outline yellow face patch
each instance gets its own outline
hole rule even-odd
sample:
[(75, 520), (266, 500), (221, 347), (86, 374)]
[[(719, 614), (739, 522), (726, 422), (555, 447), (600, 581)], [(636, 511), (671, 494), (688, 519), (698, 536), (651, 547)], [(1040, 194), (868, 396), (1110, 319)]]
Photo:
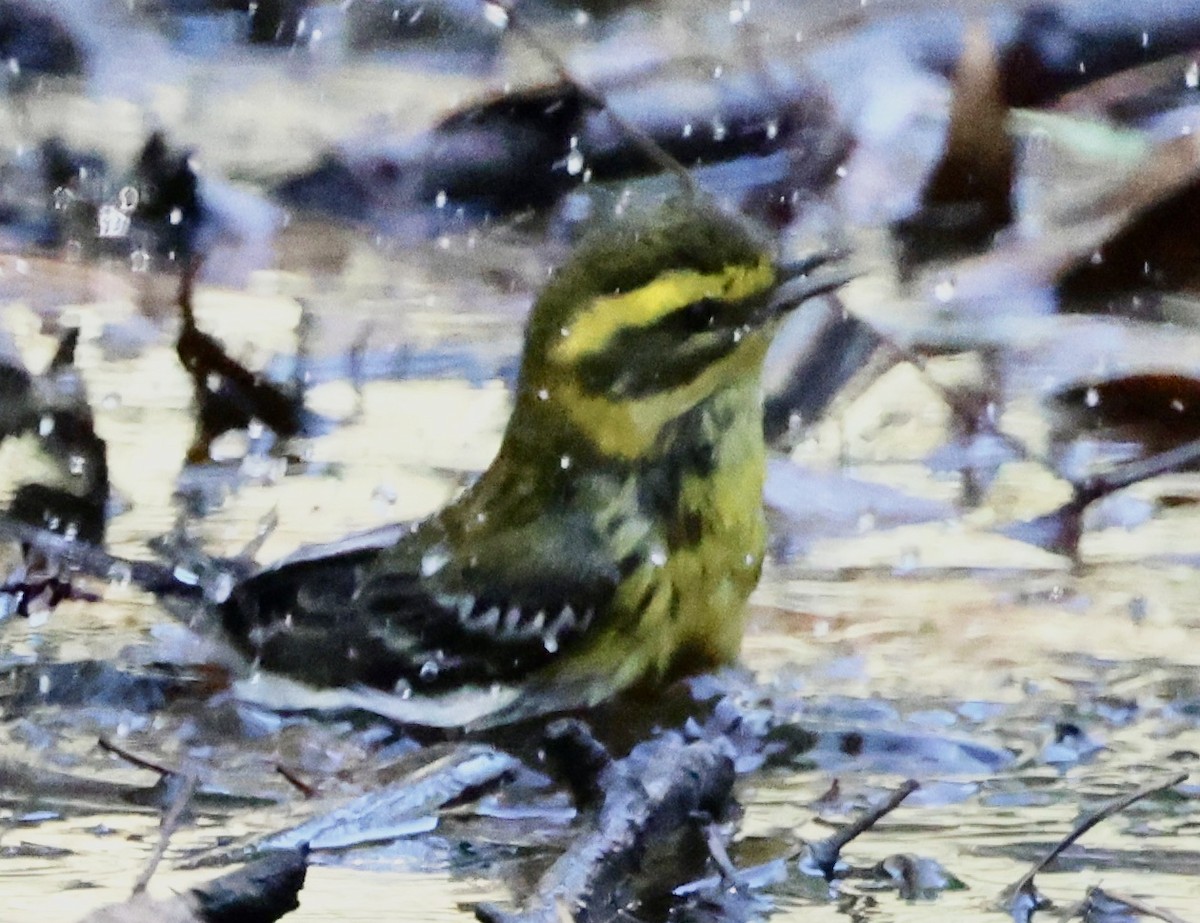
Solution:
[(596, 297), (565, 331), (563, 336), (550, 350), (550, 361), (567, 364), (603, 351), (618, 332), (650, 326), (671, 313), (707, 298), (733, 303), (766, 291), (775, 283), (775, 269), (771, 260), (765, 258), (755, 265), (732, 265), (717, 273), (706, 274), (693, 271), (674, 271), (666, 273), (630, 292)]
[(602, 452), (612, 457), (635, 459), (645, 456), (656, 442), (663, 427), (723, 386), (749, 377), (755, 389), (758, 385), (758, 374), (770, 337), (765, 331), (757, 330), (744, 338), (734, 352), (715, 363), (687, 384), (638, 399), (617, 399), (604, 395), (586, 394), (575, 381), (567, 380), (552, 389), (556, 399), (584, 436)]

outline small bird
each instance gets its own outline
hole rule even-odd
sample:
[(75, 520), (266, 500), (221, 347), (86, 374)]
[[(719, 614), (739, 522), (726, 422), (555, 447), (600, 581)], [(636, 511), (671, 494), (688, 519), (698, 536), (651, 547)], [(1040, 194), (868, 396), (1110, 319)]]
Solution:
[(799, 302), (843, 285), (852, 274), (828, 269), (828, 254), (786, 268), (777, 265), (764, 238), (743, 221), (695, 197), (670, 201), (639, 217), (627, 216), (586, 238), (540, 294), (529, 318), (515, 404), (496, 458), (478, 480), (446, 508), (412, 527), (394, 527), (307, 549), (235, 583), (214, 609), (224, 633), (255, 666), (237, 694), (275, 708), (364, 708), (408, 724), (477, 728), (596, 704), (621, 690), (711, 668), (738, 656), (748, 597), (760, 578), (766, 535), (762, 504), (765, 453), (759, 375), (765, 352), (781, 317)]

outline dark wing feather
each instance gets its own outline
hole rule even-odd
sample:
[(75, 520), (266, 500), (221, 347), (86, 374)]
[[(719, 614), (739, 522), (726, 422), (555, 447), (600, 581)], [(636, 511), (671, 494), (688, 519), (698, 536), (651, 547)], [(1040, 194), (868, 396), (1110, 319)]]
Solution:
[(261, 667), (317, 687), (365, 685), (388, 691), (399, 688), (432, 695), (464, 685), (480, 685), (517, 680), (546, 665), (573, 646), (609, 604), (619, 578), (617, 567), (604, 555), (587, 524), (554, 519), (472, 538), (468, 558), (451, 551), (435, 521), (384, 549), (370, 546), (335, 550), (329, 555), (302, 554), (260, 573), (239, 585), (221, 611), (226, 631)]

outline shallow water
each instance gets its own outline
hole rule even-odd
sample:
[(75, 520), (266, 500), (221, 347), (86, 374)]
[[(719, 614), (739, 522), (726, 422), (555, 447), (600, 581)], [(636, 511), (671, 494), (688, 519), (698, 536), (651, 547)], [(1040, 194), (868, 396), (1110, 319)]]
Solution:
[[(804, 765), (749, 774), (739, 786), (745, 812), (739, 835), (747, 864), (792, 850), (798, 838), (825, 836), (811, 806), (836, 778), (850, 798), (914, 775), (927, 789), (847, 851), (857, 866), (903, 851), (937, 859), (969, 887), (915, 905), (881, 892), (870, 914), (881, 919), (995, 919), (994, 900), (1084, 809), (1195, 760), (1200, 748), (1197, 720), (1196, 569), (1165, 556), (1195, 552), (1195, 513), (1174, 510), (1133, 532), (1107, 531), (1086, 537), (1081, 568), (987, 532), (987, 522), (922, 525), (817, 543), (807, 558), (770, 565), (755, 598), (756, 616), (743, 659), (765, 685), (803, 703), (809, 727), (835, 734), (854, 731), (883, 742), (883, 751), (854, 758), (819, 748)], [(472, 384), (450, 373), (445, 379), (368, 383), (361, 418), (311, 442), (311, 459), (334, 464), (336, 473), (243, 484), (199, 526), (212, 550), (231, 552), (252, 538), (260, 518), (275, 509), (280, 524), (260, 554), (267, 561), (300, 543), (423, 513), (440, 505), (493, 451), (508, 408), (508, 390), (499, 380)], [(274, 760), (298, 767), (303, 775), (353, 791), (373, 758), (358, 729), (344, 723), (284, 728), (267, 718), (257, 739), (221, 742), (220, 727), (197, 730), (203, 704), (171, 708), (160, 717), (94, 708), (37, 708), (4, 725), (9, 755), (64, 770), (149, 785), (153, 779), (96, 751), (93, 740), (103, 734), (148, 759), (195, 768), (222, 788), (295, 802), (296, 795), (271, 775)], [(169, 498), (190, 434), (189, 389), (161, 343), (133, 362), (104, 362), (93, 348), (79, 356), (93, 395), (118, 394), (119, 400), (99, 401), (96, 425), (109, 442), (114, 484), (132, 507), (112, 522), (112, 547), (125, 554), (144, 554), (144, 540), (169, 528), (175, 514)], [(0, 837), (0, 848), (27, 842), (72, 850), (55, 858), (0, 857), (8, 920), (67, 919), (124, 894), (154, 843), (157, 817), (66, 807), (57, 818), (13, 826)], [(1184, 799), (1131, 809), (1085, 837), (1085, 864), (1038, 879), (1048, 894), (1069, 903), (1095, 882), (1185, 912), (1200, 895), (1192, 870), (1199, 850), (1190, 787)], [(428, 858), (379, 856), (344, 856), (342, 868), (313, 868), (296, 920), (466, 919), (472, 902), (509, 896), (488, 866), (455, 872), (421, 870)], [(167, 617), (144, 595), (115, 587), (102, 604), (66, 603), (42, 626), (14, 620), (3, 628), (8, 659), (39, 663), (91, 659), (140, 662), (152, 657)], [(230, 834), (269, 832), (287, 824), (275, 810), (233, 812), (176, 833), (169, 855), (176, 856)], [(794, 882), (774, 889), (780, 919), (839, 915), (838, 905), (793, 872)], [(251, 313), (247, 298), (209, 289), (200, 302), (214, 329), (231, 331)], [(938, 749), (960, 739), (1015, 752), (1010, 764), (988, 767)], [(1062, 720), (1078, 724), (1098, 748), (1088, 757), (1048, 749)], [(917, 490), (931, 483), (922, 471), (874, 464), (860, 467)], [(213, 874), (162, 869), (153, 885), (163, 892)], [(455, 345), (487, 354), (479, 327), (451, 338)], [(924, 742), (916, 749), (886, 750), (895, 734)], [(490, 319), (514, 343), (519, 321), (515, 312), (505, 323)], [(1192, 475), (1172, 478), (1176, 493), (1196, 488)], [(24, 343), (33, 354), (43, 339), (28, 331)], [(273, 302), (260, 295), (265, 319)]]
[[(861, 800), (912, 776), (924, 785), (899, 811), (846, 850), (856, 868), (906, 851), (938, 860), (967, 887), (918, 902), (846, 882), (841, 899), (791, 866), (787, 881), (764, 892), (776, 919), (997, 920), (996, 897), (1088, 809), (1200, 759), (1199, 608), (1200, 517), (1194, 503), (1176, 503), (1133, 528), (1099, 528), (1084, 536), (1081, 565), (994, 534), (993, 526), (1053, 509), (1064, 497), (1064, 484), (1027, 463), (1006, 466), (982, 507), (947, 521), (875, 531), (869, 518), (806, 541), (803, 555), (771, 563), (754, 598), (755, 619), (742, 654), (755, 688), (788, 704), (821, 741), (802, 761), (745, 774), (738, 785), (744, 812), (732, 857), (742, 867), (795, 851), (799, 839), (822, 837)], [(79, 356), (124, 511), (108, 527), (111, 551), (137, 558), (176, 522), (178, 486), (227, 497), (193, 528), (210, 553), (234, 554), (273, 512), (279, 522), (257, 555), (266, 562), (303, 543), (429, 513), (488, 463), (503, 428), (524, 312), (546, 264), (562, 251), (502, 229), (404, 245), (357, 233), (299, 225), (279, 247), (284, 268), (250, 273), (237, 288), (214, 284), (198, 292), (199, 323), (255, 367), (287, 368), (301, 303), (315, 316), (310, 407), (342, 423), (297, 447), (312, 472), (287, 478), (270, 462), (179, 473), (191, 437), (190, 388), (174, 357), (169, 320), (143, 325), (137, 302), (152, 315), (169, 315), (170, 300), (121, 266), (99, 282), (71, 265), (0, 275), (5, 321), (34, 369), (54, 350), (41, 318), (66, 316), (84, 329)], [(108, 781), (150, 786), (155, 778), (96, 749), (101, 735), (152, 761), (195, 771), (212, 788), (273, 799), (277, 806), (216, 809), (176, 834), (150, 890), (162, 896), (215, 873), (174, 867), (224, 837), (272, 833), (304, 814), (299, 795), (273, 772), (282, 763), (333, 796), (363, 792), (397, 738), (382, 725), (279, 717), (216, 702), (187, 700), (151, 713), (77, 703), (15, 709), (0, 726), (0, 757)], [(202, 156), (234, 177), (262, 180), (300, 163), (323, 143), (361, 130), (372, 119), (421, 121), (477, 84), (477, 77), (424, 76), (381, 103), (374, 95), (381, 84), (396, 87), (397, 65), (293, 67), (286, 78), (298, 94), (280, 120), (262, 119), (258, 93), (277, 93), (274, 65), (244, 64), (165, 91), (150, 107), (202, 147)], [(522, 858), (544, 859), (561, 846), (561, 828), (449, 820), (430, 838), (318, 859), (291, 921), (468, 920), (475, 901), (510, 899), (507, 877)], [(157, 839), (158, 813), (65, 802), (31, 817), (35, 799), (9, 795), (0, 832), (0, 917), (12, 923), (72, 919), (127, 894)], [(1187, 916), (1200, 900), (1197, 787), (1192, 782), (1102, 823), (1038, 883), (1057, 903), (1070, 904), (1097, 882)], [(931, 474), (922, 459), (945, 440), (946, 410), (918, 378), (898, 370), (813, 433), (795, 452), (797, 459), (875, 481), (948, 503), (959, 495), (956, 476)], [(1169, 343), (1182, 367), (1200, 355), (1200, 336), (1177, 329), (1126, 328), (1106, 319), (1032, 319), (1003, 331), (1012, 342), (1008, 428), (1037, 441), (1045, 436), (1035, 400), (1056, 383), (1112, 363), (1145, 361)], [(153, 600), (131, 588), (111, 587), (102, 603), (65, 603), (45, 622), (10, 621), (0, 626), (4, 664), (110, 660), (131, 666), (178, 655), (186, 645)], [(117, 153), (137, 146), (143, 110), (71, 93), (31, 111), (21, 130), (35, 135), (49, 126)], [(360, 408), (345, 378), (343, 354), (369, 320), (368, 361), (396, 379), (367, 381)], [(1132, 520), (1159, 495), (1196, 499), (1200, 480), (1185, 473), (1122, 494)], [(137, 328), (147, 341), (135, 358), (105, 358), (104, 338)], [(1089, 745), (1055, 742), (1056, 724), (1078, 725)], [(497, 848), (474, 862), (455, 852), (462, 840)], [(30, 855), (23, 843), (71, 851), (65, 855)], [(816, 808), (836, 779), (844, 800)], [(862, 735), (863, 752), (846, 752), (846, 734)], [(232, 436), (222, 446), (235, 459), (243, 446)], [(263, 78), (237, 90), (248, 72)]]

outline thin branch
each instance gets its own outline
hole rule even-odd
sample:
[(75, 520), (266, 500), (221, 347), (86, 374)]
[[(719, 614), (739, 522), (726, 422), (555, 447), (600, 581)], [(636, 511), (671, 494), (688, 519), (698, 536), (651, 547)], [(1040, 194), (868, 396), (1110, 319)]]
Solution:
[(165, 778), (177, 775), (175, 771), (149, 761), (137, 756), (102, 737), (97, 742), (100, 749), (115, 756), (136, 767), (154, 772)]
[(1024, 895), (1033, 897), (1037, 894), (1033, 884), (1033, 879), (1087, 832), (1101, 822), (1119, 813), (1138, 801), (1176, 786), (1188, 778), (1188, 772), (1180, 772), (1163, 781), (1147, 785), (1109, 803), (1084, 818), (1057, 844), (1043, 857), (1035, 863), (1025, 875), (1006, 890), (1004, 904), (1010, 908), (1017, 899)]
[(610, 119), (652, 162), (665, 171), (675, 175), (688, 198), (695, 198), (698, 194), (698, 188), (692, 175), (679, 161), (670, 154), (646, 131), (623, 117), (610, 106), (603, 94), (583, 82), (572, 73), (558, 52), (533, 29), (524, 23), (513, 5), (507, 0), (482, 0), (483, 4), (501, 11), (505, 18), (507, 28), (516, 33), (545, 60), (562, 80), (574, 88), (590, 104), (608, 113)]
[(840, 828), (827, 838), (807, 845), (805, 851), (806, 862), (818, 871), (829, 881), (833, 878), (838, 860), (842, 849), (853, 840), (873, 827), (881, 819), (895, 810), (906, 798), (920, 787), (918, 782), (910, 779), (905, 782), (883, 802), (854, 821)]
[(161, 824), (159, 840), (146, 866), (133, 887), (133, 896), (144, 892), (162, 859), (172, 836), (179, 827), (197, 786), (197, 777), (192, 772), (182, 777), (180, 786)]
[(282, 777), (302, 794), (305, 799), (310, 799), (316, 797), (319, 793), (317, 788), (303, 781), (293, 772), (288, 768), (281, 764), (276, 764), (274, 768), (276, 773)]

